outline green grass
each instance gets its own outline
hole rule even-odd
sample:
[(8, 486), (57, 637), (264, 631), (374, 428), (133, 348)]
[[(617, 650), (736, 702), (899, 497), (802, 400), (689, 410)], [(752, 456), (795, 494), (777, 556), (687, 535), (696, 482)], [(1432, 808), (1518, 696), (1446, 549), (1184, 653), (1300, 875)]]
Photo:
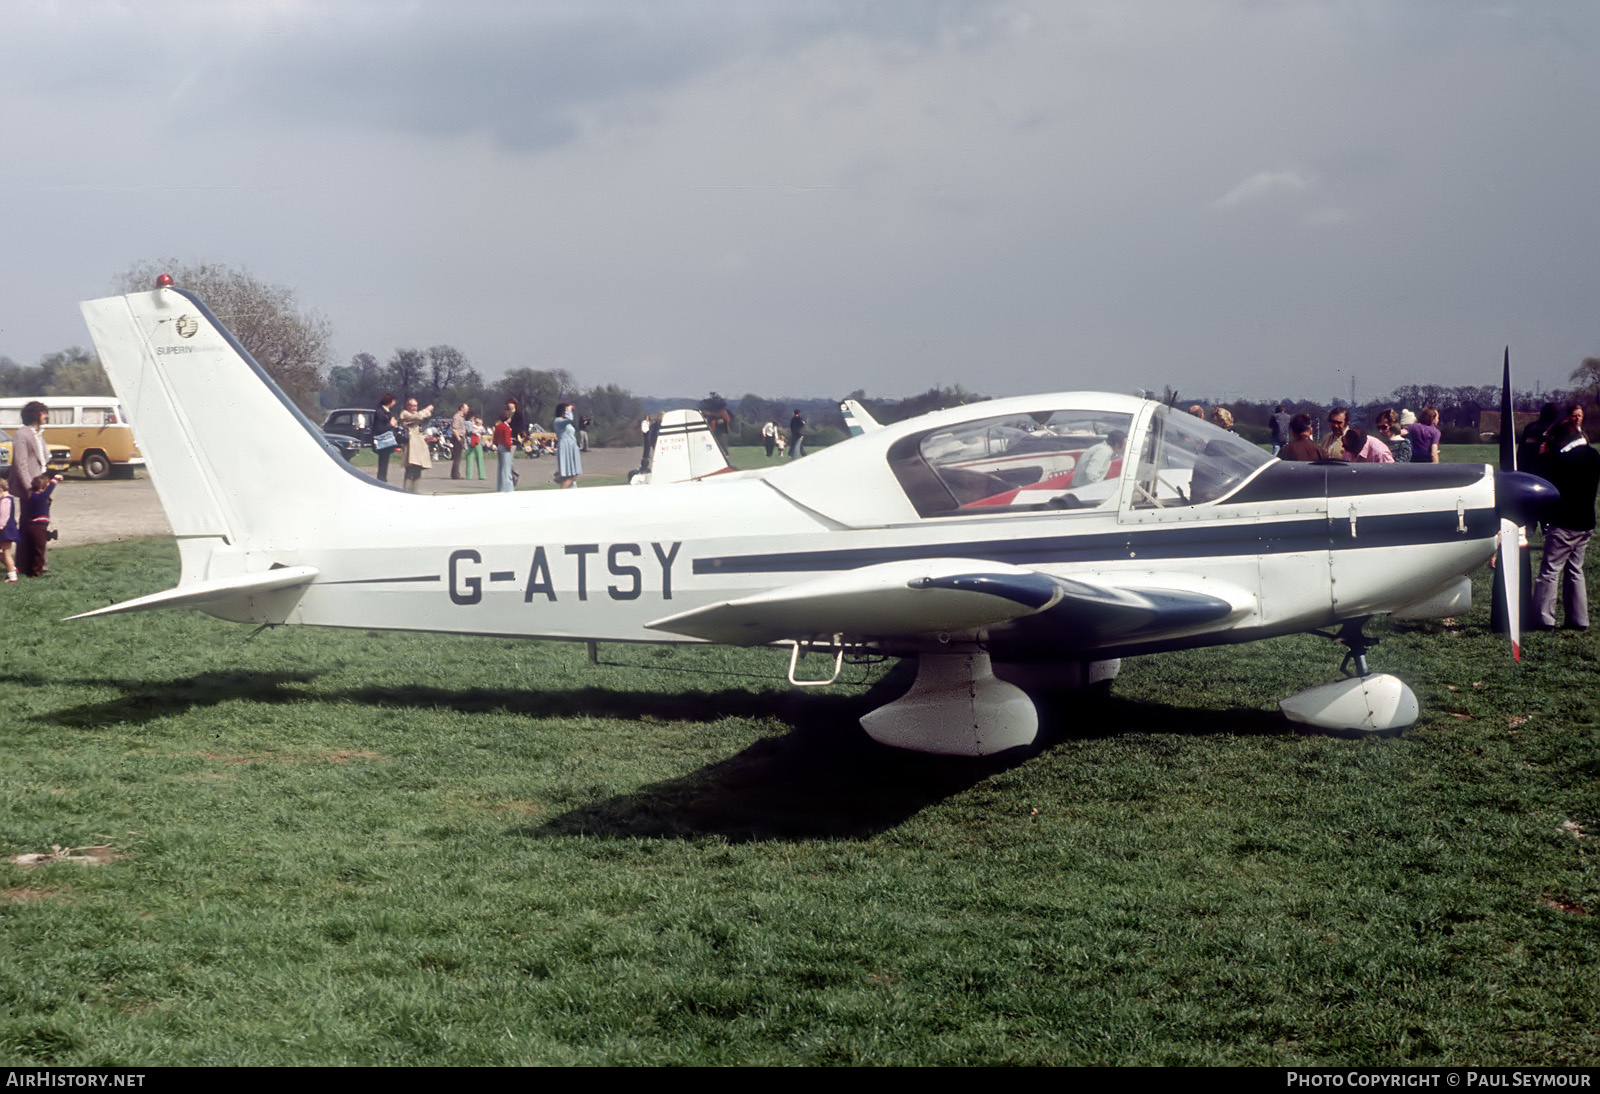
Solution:
[(1459, 623), (1384, 626), (1373, 667), (1402, 674), (1423, 700), (1423, 720), (1399, 739), (1351, 740), (1294, 733), (1274, 711), (1277, 698), (1334, 675), (1339, 648), (1316, 636), (1130, 660), (1109, 703), (1072, 705), (1034, 756), (982, 763), (896, 753), (865, 741), (854, 720), (897, 680), (859, 668), (846, 688), (793, 693), (776, 652), (605, 645), (591, 667), (582, 645), (286, 628), (259, 634), (193, 613), (155, 613), (62, 625), (66, 613), (169, 586), (177, 572), (171, 540), (57, 551), (53, 576), (5, 591), (9, 634), (0, 758), (0, 849), (9, 854), (110, 845), (107, 865), (0, 866), (0, 1058), (11, 1064), (575, 1063), (1594, 1064), (1600, 1048), (1600, 711), (1594, 638), (1570, 633), (1532, 636), (1520, 671), (1477, 613)]

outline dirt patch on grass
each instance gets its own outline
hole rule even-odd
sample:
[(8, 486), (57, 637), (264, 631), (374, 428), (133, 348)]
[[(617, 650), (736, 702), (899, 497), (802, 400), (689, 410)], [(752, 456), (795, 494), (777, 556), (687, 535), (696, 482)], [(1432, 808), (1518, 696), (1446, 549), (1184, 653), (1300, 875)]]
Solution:
[(381, 761), (385, 759), (378, 754), (364, 750), (339, 750), (324, 754), (320, 757), (329, 762), (339, 764), (350, 762), (356, 760), (372, 760)]
[(9, 903), (28, 903), (49, 900), (58, 900), (70, 902), (72, 898), (66, 894), (48, 890), (18, 887), (0, 890), (0, 900)]
[(1588, 915), (1587, 909), (1578, 904), (1546, 896), (1539, 899), (1539, 903), (1545, 906), (1570, 915), (1584, 916)]
[(545, 813), (545, 808), (534, 802), (523, 800), (514, 800), (487, 807), (491, 811), (497, 813), (512, 813), (525, 816)]
[(39, 853), (23, 853), (10, 856), (9, 860), (12, 864), (20, 866), (39, 866), (63, 863), (74, 863), (87, 866), (96, 866), (108, 863), (119, 857), (112, 849), (111, 845), (75, 848), (64, 848), (58, 845), (52, 845), (51, 851)]

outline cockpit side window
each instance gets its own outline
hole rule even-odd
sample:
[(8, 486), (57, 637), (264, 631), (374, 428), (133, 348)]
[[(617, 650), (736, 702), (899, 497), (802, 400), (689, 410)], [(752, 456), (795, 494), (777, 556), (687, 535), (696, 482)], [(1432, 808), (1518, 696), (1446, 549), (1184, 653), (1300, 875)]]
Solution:
[(1167, 406), (1156, 410), (1140, 456), (1132, 503), (1134, 508), (1169, 508), (1203, 504), (1222, 499), (1234, 491), (1274, 458), (1255, 445), (1204, 420)]
[(1092, 509), (1115, 504), (1132, 415), (1111, 412), (1047, 411), (988, 418), (914, 434), (895, 443), (887, 454), (892, 469), (914, 507), (922, 516), (977, 515), (987, 512)]

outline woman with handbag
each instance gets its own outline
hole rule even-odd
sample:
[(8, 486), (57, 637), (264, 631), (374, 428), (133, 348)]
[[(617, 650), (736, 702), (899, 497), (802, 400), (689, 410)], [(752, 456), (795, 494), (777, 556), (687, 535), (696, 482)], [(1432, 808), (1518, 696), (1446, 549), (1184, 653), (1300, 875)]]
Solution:
[(397, 425), (392, 409), (395, 402), (395, 396), (391, 393), (384, 393), (373, 416), (371, 433), (378, 460), (377, 479), (386, 484), (389, 460), (399, 441), (395, 432)]

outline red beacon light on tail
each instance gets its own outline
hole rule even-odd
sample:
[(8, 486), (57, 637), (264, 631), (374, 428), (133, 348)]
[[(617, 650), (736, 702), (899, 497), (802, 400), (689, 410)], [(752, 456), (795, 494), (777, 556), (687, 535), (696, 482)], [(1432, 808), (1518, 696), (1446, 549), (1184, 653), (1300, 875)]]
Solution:
[(156, 284), (158, 288), (169, 288), (173, 286), (173, 277), (169, 274), (163, 273), (157, 277)]

